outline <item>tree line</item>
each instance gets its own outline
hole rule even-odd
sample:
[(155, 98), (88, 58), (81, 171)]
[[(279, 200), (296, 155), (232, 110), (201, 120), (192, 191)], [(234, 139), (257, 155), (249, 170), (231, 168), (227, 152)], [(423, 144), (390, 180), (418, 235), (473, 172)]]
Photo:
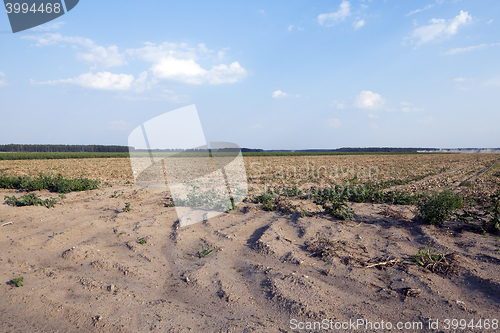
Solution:
[(0, 152), (129, 152), (129, 146), (109, 145), (68, 145), (46, 144), (7, 144), (5, 145), (0, 145)]

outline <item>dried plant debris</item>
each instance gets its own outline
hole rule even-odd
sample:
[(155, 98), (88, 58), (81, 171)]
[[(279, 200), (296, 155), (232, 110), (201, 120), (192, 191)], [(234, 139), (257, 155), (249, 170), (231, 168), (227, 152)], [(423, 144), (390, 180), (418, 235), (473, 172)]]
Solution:
[(324, 260), (327, 260), (333, 257), (339, 258), (341, 262), (347, 265), (350, 264), (357, 264), (363, 266), (368, 258), (366, 248), (363, 246), (344, 240), (332, 240), (323, 236), (319, 236), (314, 240), (306, 243), (306, 250), (311, 253), (311, 256), (320, 258)]

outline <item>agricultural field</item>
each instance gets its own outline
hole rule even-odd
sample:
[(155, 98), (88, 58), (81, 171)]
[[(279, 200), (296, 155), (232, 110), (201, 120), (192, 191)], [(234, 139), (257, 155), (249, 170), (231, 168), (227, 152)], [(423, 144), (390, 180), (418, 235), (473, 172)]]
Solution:
[(3, 282), (0, 293), (0, 332), (56, 331), (113, 332), (171, 331), (176, 332), (289, 332), (292, 319), (303, 323), (321, 322), (325, 318), (336, 322), (355, 320), (413, 323), (408, 332), (428, 331), (429, 322), (439, 320), (440, 331), (455, 329), (467, 332), (480, 332), (498, 326), (500, 297), (500, 235), (497, 225), (500, 214), (500, 154), (360, 154), (264, 156), (244, 156), (249, 191), (246, 200), (233, 209), (197, 224), (180, 228), (170, 192), (166, 190), (136, 188), (129, 158), (48, 159), (0, 160), (0, 197), (6, 199), (0, 207), (0, 278)]

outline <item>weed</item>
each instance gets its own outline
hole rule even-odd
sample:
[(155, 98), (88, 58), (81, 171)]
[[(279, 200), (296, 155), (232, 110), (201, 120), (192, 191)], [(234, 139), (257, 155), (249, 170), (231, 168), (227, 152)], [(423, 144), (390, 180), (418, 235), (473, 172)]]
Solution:
[(354, 210), (348, 206), (347, 202), (347, 198), (342, 191), (339, 193), (335, 188), (330, 190), (326, 189), (316, 191), (315, 196), (316, 198), (315, 203), (322, 206), (328, 213), (337, 218), (344, 220), (346, 219), (351, 220), (356, 217)]
[[(481, 233), (486, 234), (485, 232), (500, 233), (500, 189), (496, 193), (490, 196), (491, 203), (484, 208), (484, 215), (468, 210), (464, 210), (462, 214), (455, 214), (456, 219), (463, 222), (468, 224), (472, 228)], [(481, 223), (481, 225), (475, 225), (469, 222), (469, 218), (473, 220)], [(483, 217), (488, 215), (491, 217), (488, 219)]]
[(215, 248), (211, 250), (206, 249), (205, 250), (203, 246), (202, 247), (201, 251), (197, 251), (197, 253), (200, 258), (203, 258), (213, 253), (214, 252), (219, 250), (221, 248)]
[(225, 196), (219, 194), (213, 189), (203, 192), (199, 193), (200, 189), (198, 186), (194, 185), (189, 193), (187, 194), (186, 199), (177, 198), (174, 200), (176, 204), (180, 206), (195, 207), (205, 207), (214, 210), (220, 210), (227, 211), (235, 209), (234, 200), (231, 196), (229, 203)]
[(11, 280), (10, 279), (10, 283), (16, 286), (16, 287), (20, 287), (23, 286), (23, 276), (18, 277), (20, 278), (15, 278)]
[(445, 191), (438, 193), (434, 193), (431, 195), (423, 195), (417, 202), (418, 215), (429, 224), (434, 225), (440, 225), (452, 216), (454, 211), (463, 207), (464, 203), (463, 199), (461, 196), (450, 191)]
[(121, 196), (124, 194), (123, 191), (122, 191), (119, 195), (117, 190), (116, 189), (114, 192), (110, 197), (111, 198), (113, 198)]
[(62, 199), (66, 199), (66, 196), (63, 194), (58, 194), (58, 197)]
[(427, 268), (428, 265), (434, 265), (441, 262), (441, 261), (445, 260), (444, 254), (438, 254), (436, 250), (432, 249), (431, 245), (431, 241), (429, 239), (427, 246), (423, 249), (419, 249), (418, 254), (413, 257), (413, 261), (418, 264)]
[(313, 213), (306, 211), (301, 208), (300, 207), (301, 217), (312, 217), (313, 215)]
[(262, 195), (254, 197), (254, 201), (258, 203), (261, 203), (264, 210), (268, 211), (272, 211), (276, 210), (277, 207), (275, 201), (276, 203), (276, 195), (272, 192), (274, 191), (270, 190), (265, 192)]
[(125, 205), (125, 206), (122, 211), (125, 212), (130, 212), (132, 209), (130, 203), (126, 202)]
[(141, 244), (145, 244), (147, 241), (143, 238), (141, 238), (137, 241)]
[(458, 272), (458, 268), (455, 262), (456, 260), (453, 254), (444, 256), (446, 255), (442, 253), (439, 253), (431, 247), (431, 242), (430, 239), (426, 247), (422, 249), (419, 249), (418, 254), (413, 256), (410, 260), (414, 262), (420, 266), (433, 272), (439, 274), (443, 276), (453, 276)]
[(74, 191), (83, 191), (97, 189), (101, 185), (99, 181), (81, 177), (76, 179), (66, 179), (60, 174), (54, 177), (40, 173), (38, 177), (34, 178), (23, 176), (13, 177), (15, 176), (0, 175), (0, 188), (14, 189), (18, 189), (30, 191), (37, 191), (45, 189), (49, 190), (50, 192), (67, 193)]
[(44, 206), (48, 208), (53, 208), (58, 201), (54, 198), (50, 198), (43, 200), (40, 197), (33, 193), (28, 194), (20, 196), (19, 198), (14, 196), (11, 197), (7, 196), (4, 197), (4, 201), (9, 205), (16, 206)]

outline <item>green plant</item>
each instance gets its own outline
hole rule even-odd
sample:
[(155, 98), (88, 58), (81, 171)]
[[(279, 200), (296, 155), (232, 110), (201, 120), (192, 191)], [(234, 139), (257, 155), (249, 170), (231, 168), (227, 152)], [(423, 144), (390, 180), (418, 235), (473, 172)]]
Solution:
[(348, 194), (343, 191), (338, 191), (338, 184), (336, 187), (330, 190), (326, 189), (321, 190), (317, 190), (313, 195), (315, 199), (315, 203), (322, 206), (328, 213), (337, 218), (344, 220), (346, 219), (351, 220), (356, 217), (354, 210), (348, 206), (347, 202), (348, 198)]
[(16, 287), (20, 287), (23, 286), (23, 276), (18, 277), (20, 278), (15, 278), (11, 280), (10, 279), (10, 283), (16, 286)]
[(11, 197), (7, 196), (4, 197), (4, 202), (9, 205), (21, 207), (22, 206), (44, 206), (48, 208), (53, 208), (58, 201), (54, 198), (50, 198), (43, 200), (40, 197), (33, 193), (28, 194), (20, 196), (19, 198), (14, 196)]
[(109, 197), (112, 198), (118, 197), (124, 194), (123, 191), (119, 194), (118, 193), (117, 189), (116, 191), (115, 189), (114, 193)]
[(29, 191), (37, 191), (45, 189), (49, 190), (50, 192), (67, 193), (74, 191), (83, 191), (97, 189), (101, 185), (99, 181), (81, 177), (76, 179), (65, 179), (62, 175), (52, 176), (40, 173), (38, 177), (34, 178), (23, 176), (14, 177), (14, 176), (0, 175), (0, 188), (15, 189), (19, 189)]
[(125, 206), (122, 211), (125, 212), (130, 212), (132, 210), (131, 205), (131, 204), (127, 202), (126, 204), (125, 202)]
[[(469, 210), (464, 210), (462, 214), (454, 214), (458, 221), (459, 220), (467, 224), (477, 231), (486, 234), (485, 232), (500, 233), (500, 188), (496, 193), (490, 196), (491, 203), (484, 208), (484, 214), (480, 214)], [(473, 220), (481, 223), (481, 225), (475, 225), (469, 222), (469, 218)], [(485, 218), (489, 213), (490, 219)]]
[(218, 193), (213, 189), (201, 191), (199, 186), (193, 184), (191, 190), (187, 195), (185, 199), (177, 198), (174, 199), (175, 204), (179, 206), (198, 207), (205, 207), (211, 209), (227, 211), (231, 210), (236, 208), (234, 204), (234, 200), (231, 196), (229, 202), (227, 201), (227, 197)]
[(313, 215), (313, 213), (306, 211), (301, 208), (300, 207), (301, 217), (312, 217)]
[(145, 244), (147, 241), (143, 238), (141, 238), (137, 241), (141, 244)]
[(434, 193), (431, 195), (423, 195), (417, 202), (418, 215), (429, 224), (434, 225), (440, 225), (452, 216), (454, 211), (463, 207), (464, 203), (463, 198), (459, 195), (447, 190), (439, 193)]
[(333, 216), (343, 220), (351, 220), (357, 216), (353, 209), (349, 207), (345, 199), (338, 197), (339, 198), (323, 203), (322, 206), (327, 212)]
[(66, 199), (66, 196), (63, 194), (59, 194), (58, 197), (62, 199)]
[(268, 211), (272, 211), (276, 210), (277, 207), (275, 201), (276, 203), (276, 196), (271, 189), (262, 194), (254, 197), (254, 202), (261, 203), (264, 210)]
[(413, 256), (412, 260), (419, 265), (428, 268), (430, 264), (431, 265), (434, 265), (443, 261), (445, 258), (444, 254), (440, 253), (439, 255), (436, 250), (432, 249), (431, 245), (431, 241), (429, 239), (427, 246), (424, 248), (419, 250), (417, 255)]
[(221, 248), (215, 248), (211, 250), (206, 249), (205, 250), (203, 246), (202, 247), (201, 251), (197, 251), (198, 256), (201, 258), (205, 257), (213, 253), (214, 252), (219, 250)]

